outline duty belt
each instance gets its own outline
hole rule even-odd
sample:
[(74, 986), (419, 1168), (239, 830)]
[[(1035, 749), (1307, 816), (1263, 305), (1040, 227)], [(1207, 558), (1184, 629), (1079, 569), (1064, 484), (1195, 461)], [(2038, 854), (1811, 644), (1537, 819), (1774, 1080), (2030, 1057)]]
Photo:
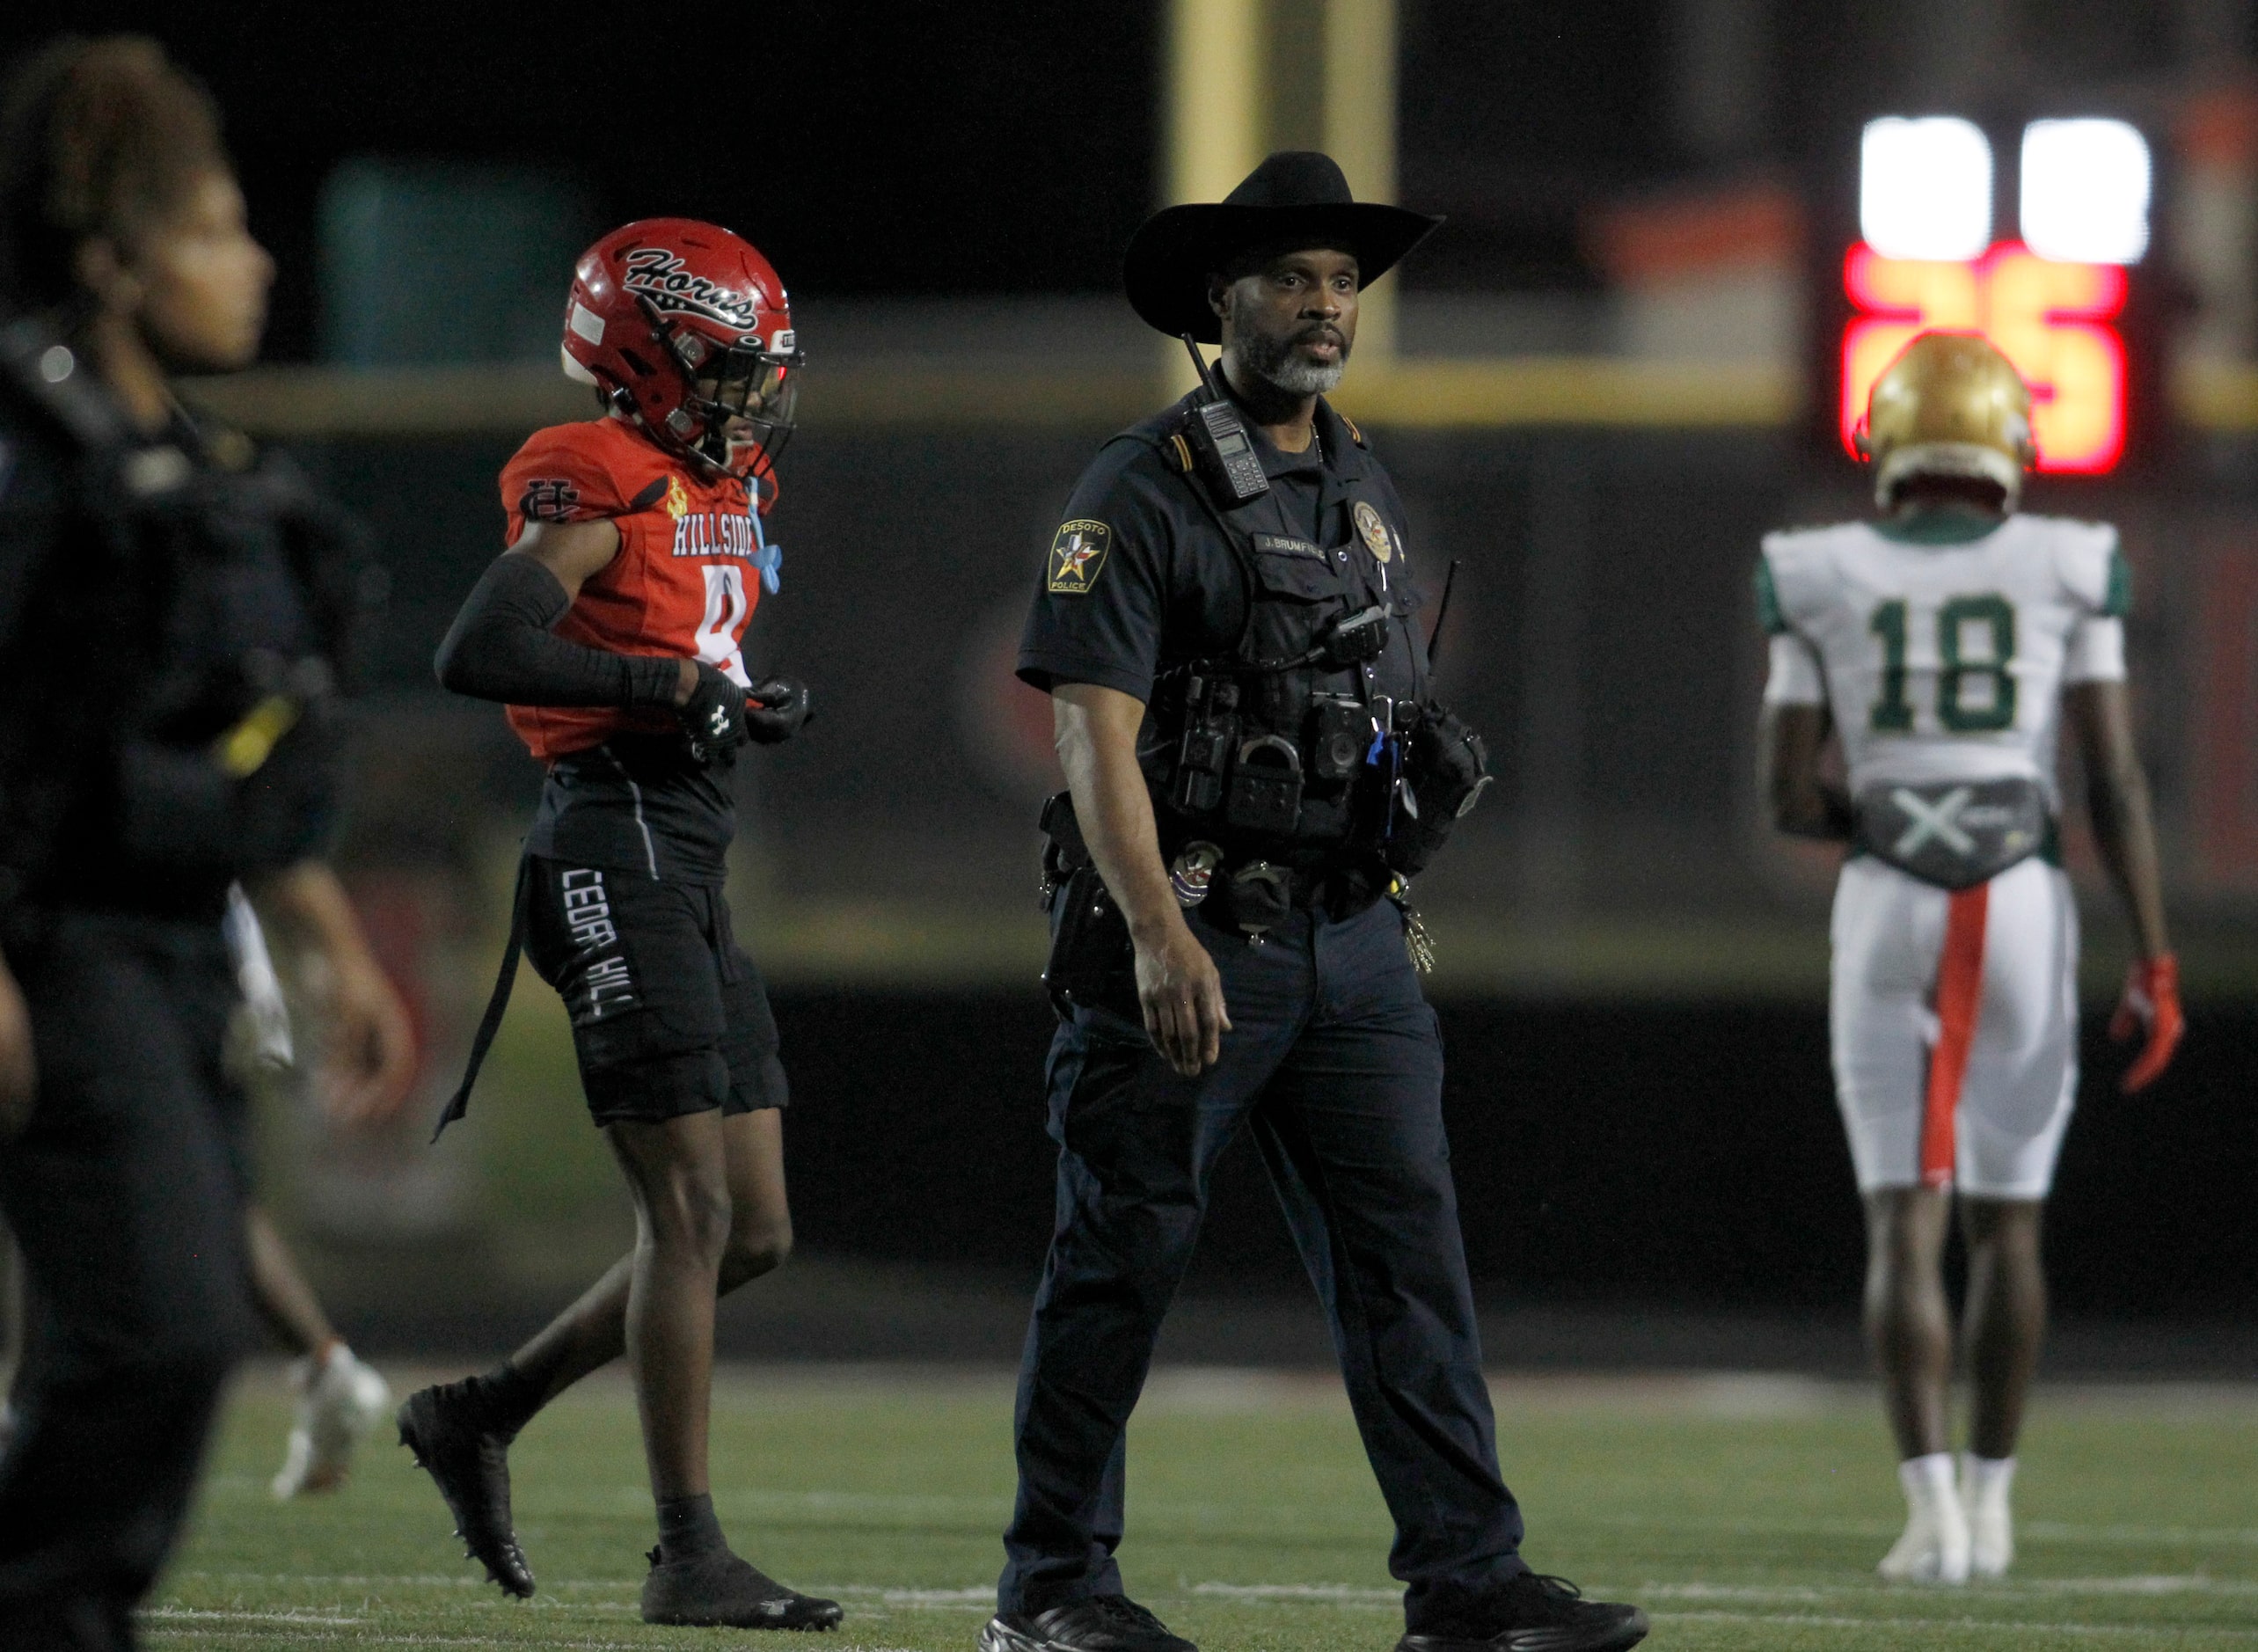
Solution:
[[(1292, 911), (1322, 910), (1337, 921), (1363, 910), (1387, 892), (1392, 878), (1375, 860), (1334, 860), (1310, 865), (1284, 864), (1199, 838), (1196, 826), (1173, 833), (1163, 819), (1164, 854), (1169, 863), (1172, 888), (1180, 904), (1187, 910), (1205, 906), (1218, 926), (1256, 937), (1280, 925)], [(1041, 890), (1044, 908), (1049, 910), (1061, 888), (1078, 873), (1094, 869), (1069, 793), (1062, 792), (1046, 800), (1040, 825), (1046, 837)]]
[(1183, 844), (1171, 859), (1171, 885), (1180, 903), (1187, 909), (1204, 908), (1217, 926), (1259, 939), (1297, 911), (1320, 910), (1337, 921), (1366, 910), (1385, 893), (1391, 880), (1382, 868), (1352, 862), (1304, 866), (1282, 865), (1258, 857), (1232, 857), (1213, 844), (1195, 840)]

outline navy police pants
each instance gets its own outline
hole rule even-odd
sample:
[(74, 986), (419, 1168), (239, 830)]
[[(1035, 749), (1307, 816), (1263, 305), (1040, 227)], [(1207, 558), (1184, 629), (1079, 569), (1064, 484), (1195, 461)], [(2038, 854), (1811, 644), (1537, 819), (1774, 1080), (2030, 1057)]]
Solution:
[(1414, 1631), (1522, 1571), (1520, 1510), (1500, 1475), (1440, 1108), (1443, 1062), (1438, 1028), (1406, 954), (1400, 915), (1385, 900), (1347, 921), (1300, 912), (1260, 947), (1188, 915), (1218, 966), (1231, 1022), (1218, 1064), (1196, 1079), (1180, 1077), (1151, 1047), (1140, 1024), (1103, 1009), (1081, 1008), (1056, 1034), (1049, 1058), (1049, 1132), (1059, 1144), (1056, 1229), (1024, 1350), (1015, 1419), (1019, 1488), (999, 1590), (999, 1612), (1035, 1612), (1087, 1597), (1123, 1592), (1114, 1554), (1123, 1531), (1124, 1436), (1161, 1323), (1195, 1245), (1217, 1159), (1244, 1123), (1251, 1129), (1330, 1326), (1355, 1416), (1398, 1531), (1390, 1558)]
[(227, 1374), (256, 1336), (243, 1242), (242, 1168), (227, 1127), (223, 1039), (239, 993), (216, 917), (194, 921), (66, 910), (10, 942), (8, 956), (28, 1001), (39, 1069), (38, 1103), (25, 1133), (0, 1148), (0, 1207), (21, 1248), (28, 1285), (28, 1358), (14, 1385), (18, 1429), (0, 1461), (0, 1644), (13, 1652), (121, 1652), (133, 1643), (130, 1612), (150, 1587), (179, 1532)]

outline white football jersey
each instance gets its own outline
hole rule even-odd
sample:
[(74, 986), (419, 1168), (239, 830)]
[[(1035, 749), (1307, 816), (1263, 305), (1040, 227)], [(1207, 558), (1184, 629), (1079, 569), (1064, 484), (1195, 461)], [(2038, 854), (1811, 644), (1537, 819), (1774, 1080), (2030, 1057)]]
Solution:
[(1757, 570), (1757, 608), (1772, 640), (1767, 703), (1830, 705), (1856, 792), (1876, 781), (1921, 783), (2017, 778), (2039, 779), (2058, 808), (2056, 767), (2061, 691), (2068, 683), (2124, 677), (2123, 622), (2130, 587), (2115, 528), (2108, 525), (2016, 513), (1983, 537), (1960, 543), (1915, 543), (1861, 522), (1767, 535)]

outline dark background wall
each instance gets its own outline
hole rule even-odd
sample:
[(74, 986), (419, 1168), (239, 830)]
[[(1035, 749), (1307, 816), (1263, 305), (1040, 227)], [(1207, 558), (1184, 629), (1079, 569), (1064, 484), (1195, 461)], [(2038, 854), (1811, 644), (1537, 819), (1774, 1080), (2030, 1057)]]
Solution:
[(62, 16), (17, 7), (0, 23), (0, 60), (63, 26), (90, 34), (126, 28), (154, 34), (209, 84), (223, 106), (257, 229), (282, 265), (268, 355), (301, 359), (314, 352), (317, 198), (338, 163), (360, 153), (549, 169), (582, 188), (590, 237), (612, 222), (676, 213), (737, 226), (770, 252), (794, 290), (837, 293), (1092, 289), (1111, 286), (1122, 240), (1151, 205), (1158, 8), (1138, 5), (1051, 6), (1019, 0), (897, 0), (893, 4), (669, 11), (472, 5), (421, 13), (382, 4), (338, 7), (236, 0), (84, 0)]
[[(1447, 997), (1438, 1002), (1449, 1056), (1445, 1103), (1471, 1268), (1486, 1300), (1512, 1304), (1669, 1304), (1675, 1309), (1808, 1311), (1838, 1318), (1855, 1302), (1863, 1265), (1858, 1202), (1831, 1090), (1824, 1012), (1816, 1007), (1541, 1005)], [(797, 1228), (811, 1252), (928, 1265), (941, 1257), (1034, 1278), (1049, 1232), (1051, 1161), (1037, 1077), (1053, 1022), (1037, 994), (941, 996), (800, 991), (781, 994), (778, 1011), (798, 1097), (789, 1121)], [(2169, 1078), (2136, 1100), (2116, 1092), (2125, 1056), (2088, 1018), (2083, 1085), (2048, 1224), (2057, 1305), (2067, 1318), (2247, 1316), (2258, 1274), (2258, 1225), (2246, 1219), (2249, 1188), (2258, 1181), (2258, 1113), (2225, 1100), (2258, 1093), (2258, 1017), (2245, 1005), (2196, 1004), (2191, 1035)], [(1188, 1287), (1196, 1292), (1262, 1295), (1296, 1290), (1300, 1269), (1253, 1150), (1242, 1140), (1226, 1156)], [(872, 1093), (866, 1048), (874, 1037), (907, 1057), (882, 1093)]]

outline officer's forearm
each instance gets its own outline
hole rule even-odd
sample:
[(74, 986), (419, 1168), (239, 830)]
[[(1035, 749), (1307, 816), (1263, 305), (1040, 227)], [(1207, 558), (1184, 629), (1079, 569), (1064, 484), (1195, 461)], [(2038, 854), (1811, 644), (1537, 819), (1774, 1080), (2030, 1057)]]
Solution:
[(361, 922), (341, 882), (325, 862), (311, 859), (245, 880), (246, 892), (271, 925), (281, 930), (293, 946), (320, 953), (332, 970), (378, 969)]
[(1061, 683), (1054, 689), (1055, 742), (1071, 791), (1081, 832), (1101, 878), (1141, 946), (1182, 925), (1181, 910), (1173, 895), (1162, 859), (1151, 803), (1136, 757), (1136, 740), (1145, 707), (1129, 694), (1086, 683)]

